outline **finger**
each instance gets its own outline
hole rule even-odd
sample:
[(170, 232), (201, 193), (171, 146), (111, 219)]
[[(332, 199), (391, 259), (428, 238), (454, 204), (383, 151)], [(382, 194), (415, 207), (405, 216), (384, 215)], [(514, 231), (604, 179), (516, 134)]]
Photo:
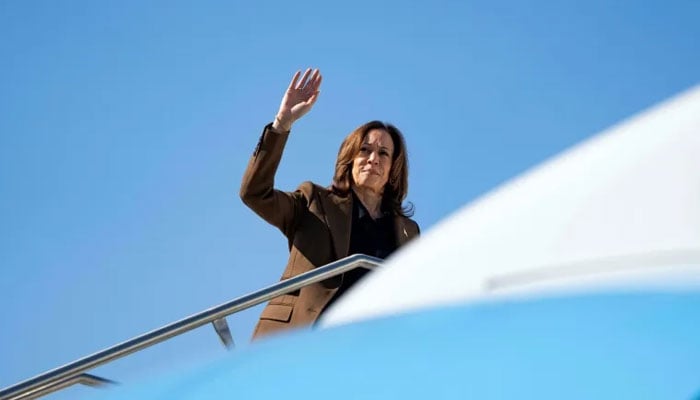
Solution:
[(319, 70), (315, 69), (312, 74), (308, 82), (307, 83), (307, 89), (308, 89), (313, 92), (315, 91), (315, 87), (319, 74)]
[(311, 68), (307, 68), (299, 83), (296, 87), (296, 89), (303, 89), (306, 84), (306, 82), (310, 74), (311, 70)]
[(297, 70), (292, 79), (288, 88), (289, 89), (293, 89), (296, 84), (297, 80), (298, 79), (301, 72), (298, 70)]
[(322, 80), (322, 75), (319, 73), (318, 73), (314, 80), (312, 89), (315, 91), (318, 91), (320, 87)]
[(314, 78), (314, 70), (310, 68), (308, 69), (309, 73), (306, 80), (304, 82), (304, 86), (303, 84), (302, 89), (308, 91), (310, 88)]

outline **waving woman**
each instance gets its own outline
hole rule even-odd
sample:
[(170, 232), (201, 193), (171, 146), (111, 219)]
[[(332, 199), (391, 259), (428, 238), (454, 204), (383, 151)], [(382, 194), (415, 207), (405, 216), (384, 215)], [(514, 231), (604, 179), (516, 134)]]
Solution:
[[(359, 253), (385, 258), (398, 248), (419, 234), (419, 226), (410, 219), (412, 209), (403, 205), (408, 189), (408, 161), (404, 139), (400, 131), (393, 125), (378, 121), (367, 122), (350, 133), (342, 142), (336, 161), (332, 184), (327, 188), (308, 181), (303, 183), (293, 193), (274, 189), (274, 177), (294, 123), (310, 111), (319, 97), (322, 78), (319, 70), (307, 69), (303, 75), (299, 72), (295, 73), (284, 95), (274, 121), (266, 126), (246, 170), (241, 184), (240, 195), (244, 203), (269, 223), (279, 228), (288, 239), (290, 255), (281, 279), (286, 279), (347, 256)], [(254, 338), (288, 328), (304, 326), (313, 323), (324, 309), (361, 278), (366, 270), (358, 269), (333, 279), (310, 285), (294, 293), (273, 299), (264, 309), (254, 332)]]

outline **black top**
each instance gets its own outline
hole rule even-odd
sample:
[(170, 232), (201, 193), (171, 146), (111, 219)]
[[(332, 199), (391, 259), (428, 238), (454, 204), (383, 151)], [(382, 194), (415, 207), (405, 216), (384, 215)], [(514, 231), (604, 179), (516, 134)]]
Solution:
[[(348, 255), (359, 254), (363, 254), (376, 257), (382, 259), (386, 258), (397, 249), (394, 229), (393, 218), (390, 212), (384, 211), (383, 216), (375, 220), (371, 216), (352, 190), (353, 204), (351, 234)], [(322, 313), (346, 291), (363, 277), (369, 271), (364, 268), (357, 268), (343, 274), (342, 283), (338, 290), (324, 308)]]

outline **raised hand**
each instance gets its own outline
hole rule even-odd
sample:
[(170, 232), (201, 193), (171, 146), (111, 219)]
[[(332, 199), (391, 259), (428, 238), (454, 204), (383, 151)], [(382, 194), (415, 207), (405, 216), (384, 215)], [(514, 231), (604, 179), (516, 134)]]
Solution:
[(293, 123), (311, 110), (320, 93), (319, 89), (322, 79), (319, 69), (312, 71), (309, 67), (300, 79), (301, 72), (297, 71), (293, 77), (287, 90), (283, 98), (278, 112), (273, 123), (273, 129), (286, 132), (290, 130)]

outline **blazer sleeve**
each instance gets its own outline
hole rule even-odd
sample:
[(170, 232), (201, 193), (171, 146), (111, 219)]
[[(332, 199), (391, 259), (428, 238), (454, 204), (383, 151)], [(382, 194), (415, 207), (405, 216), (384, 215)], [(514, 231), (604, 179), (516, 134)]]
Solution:
[(240, 191), (240, 197), (245, 204), (266, 221), (280, 229), (288, 238), (292, 236), (308, 203), (307, 197), (311, 194), (306, 192), (312, 190), (312, 185), (302, 185), (296, 192), (284, 192), (274, 188), (274, 177), (280, 162), (289, 133), (278, 133), (271, 130), (271, 124), (268, 124), (265, 128), (243, 176)]

